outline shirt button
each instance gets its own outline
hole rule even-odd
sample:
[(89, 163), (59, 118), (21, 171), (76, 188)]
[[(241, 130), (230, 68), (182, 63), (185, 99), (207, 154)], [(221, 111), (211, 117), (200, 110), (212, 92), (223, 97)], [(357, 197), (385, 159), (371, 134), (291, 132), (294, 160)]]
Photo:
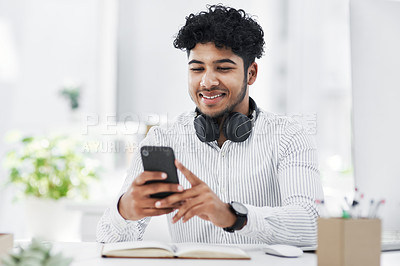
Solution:
[(222, 157), (225, 157), (225, 152), (222, 152)]

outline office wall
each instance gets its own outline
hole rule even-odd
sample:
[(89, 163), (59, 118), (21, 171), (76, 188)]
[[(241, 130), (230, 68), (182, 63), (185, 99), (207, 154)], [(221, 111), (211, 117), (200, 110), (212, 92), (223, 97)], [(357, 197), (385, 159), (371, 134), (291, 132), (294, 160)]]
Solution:
[[(313, 135), (318, 142), (320, 165), (323, 179), (327, 187), (334, 187), (340, 185), (334, 193), (348, 193), (352, 188), (351, 183), (354, 181), (350, 178), (339, 178), (341, 172), (351, 173), (352, 168), (351, 155), (351, 121), (350, 117), (351, 101), (350, 57), (349, 8), (348, 0), (332, 0), (328, 1), (308, 0), (296, 1), (289, 1), (288, 11), (287, 70), (286, 110), (287, 114), (301, 114), (306, 117), (315, 116), (316, 127)], [(344, 186), (340, 186), (342, 181)]]
[[(81, 113), (97, 113), (102, 109), (99, 91), (100, 83), (99, 55), (100, 49), (99, 40), (101, 36), (100, 23), (101, 10), (104, 1), (90, 0), (83, 1), (79, 0), (18, 0), (14, 1), (0, 0), (0, 18), (8, 32), (7, 41), (12, 43), (15, 48), (15, 55), (14, 62), (18, 66), (15, 75), (6, 79), (0, 79), (0, 161), (4, 158), (4, 154), (8, 148), (4, 142), (5, 133), (16, 128), (25, 133), (43, 133), (51, 131), (68, 129), (72, 118), (67, 101), (60, 96), (60, 89), (68, 80), (77, 82), (82, 84)], [(1, 190), (0, 201), (0, 231), (4, 230), (17, 232), (22, 234), (23, 214), (20, 204), (10, 204), (14, 191), (8, 190)], [(5, 177), (4, 171), (1, 166), (0, 175), (0, 184), (4, 185)], [(75, 122), (74, 127), (79, 126)]]

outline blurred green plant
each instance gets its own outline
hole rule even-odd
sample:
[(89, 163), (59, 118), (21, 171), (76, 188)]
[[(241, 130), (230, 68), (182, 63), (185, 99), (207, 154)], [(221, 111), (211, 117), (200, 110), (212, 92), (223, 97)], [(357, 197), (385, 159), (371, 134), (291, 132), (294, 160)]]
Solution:
[(80, 89), (80, 87), (78, 86), (71, 86), (69, 87), (65, 87), (60, 91), (61, 95), (68, 99), (71, 110), (74, 110), (79, 108)]
[(19, 247), (18, 252), (12, 253), (2, 259), (2, 265), (7, 266), (68, 266), (72, 263), (72, 258), (68, 258), (64, 257), (61, 253), (54, 254), (53, 255), (51, 251), (52, 247), (49, 243), (43, 243), (36, 239), (33, 239), (31, 244), (26, 248)]
[(61, 198), (88, 198), (88, 194), (89, 184), (94, 180), (98, 179), (98, 175), (99, 165), (98, 161), (90, 158), (82, 152), (83, 143), (75, 138), (63, 136), (46, 137), (40, 136), (18, 137), (15, 132), (13, 137), (8, 136), (8, 140), (16, 143), (16, 147), (7, 153), (4, 163), (4, 167), (9, 171), (9, 177), (6, 185), (16, 185), (24, 196), (32, 196), (57, 200)]

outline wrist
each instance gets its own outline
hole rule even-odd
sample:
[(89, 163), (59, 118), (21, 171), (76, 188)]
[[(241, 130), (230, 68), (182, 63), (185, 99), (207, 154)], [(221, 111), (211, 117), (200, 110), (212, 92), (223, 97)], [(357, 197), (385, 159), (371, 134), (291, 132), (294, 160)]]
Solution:
[(237, 230), (241, 230), (247, 223), (247, 215), (248, 211), (246, 207), (242, 204), (238, 202), (233, 201), (229, 204), (228, 205), (231, 212), (236, 218), (234, 222), (231, 226), (222, 228), (226, 231), (232, 233)]
[(224, 228), (233, 226), (237, 219), (237, 216), (232, 212), (229, 204), (227, 203), (225, 203), (226, 214), (225, 218), (226, 217), (224, 224), (220, 227)]
[(130, 199), (126, 199), (126, 195), (125, 193), (118, 199), (117, 209), (122, 218), (126, 220), (130, 220), (134, 221), (142, 219), (139, 217), (140, 218), (135, 217), (135, 215), (130, 212), (128, 211), (130, 210), (125, 207), (130, 205), (125, 202)]
[(125, 215), (123, 206), (122, 199), (123, 198), (125, 194), (122, 194), (119, 199), (117, 203), (117, 208), (118, 212), (121, 216), (123, 218), (126, 220), (127, 220), (126, 215)]

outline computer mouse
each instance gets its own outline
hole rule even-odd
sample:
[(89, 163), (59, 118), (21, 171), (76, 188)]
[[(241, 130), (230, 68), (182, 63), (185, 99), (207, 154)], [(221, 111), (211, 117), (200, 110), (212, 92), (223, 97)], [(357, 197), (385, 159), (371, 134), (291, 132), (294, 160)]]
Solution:
[(267, 254), (284, 257), (298, 257), (302, 255), (303, 254), (303, 250), (297, 247), (288, 245), (277, 244), (275, 245), (270, 245), (263, 247), (263, 251)]

